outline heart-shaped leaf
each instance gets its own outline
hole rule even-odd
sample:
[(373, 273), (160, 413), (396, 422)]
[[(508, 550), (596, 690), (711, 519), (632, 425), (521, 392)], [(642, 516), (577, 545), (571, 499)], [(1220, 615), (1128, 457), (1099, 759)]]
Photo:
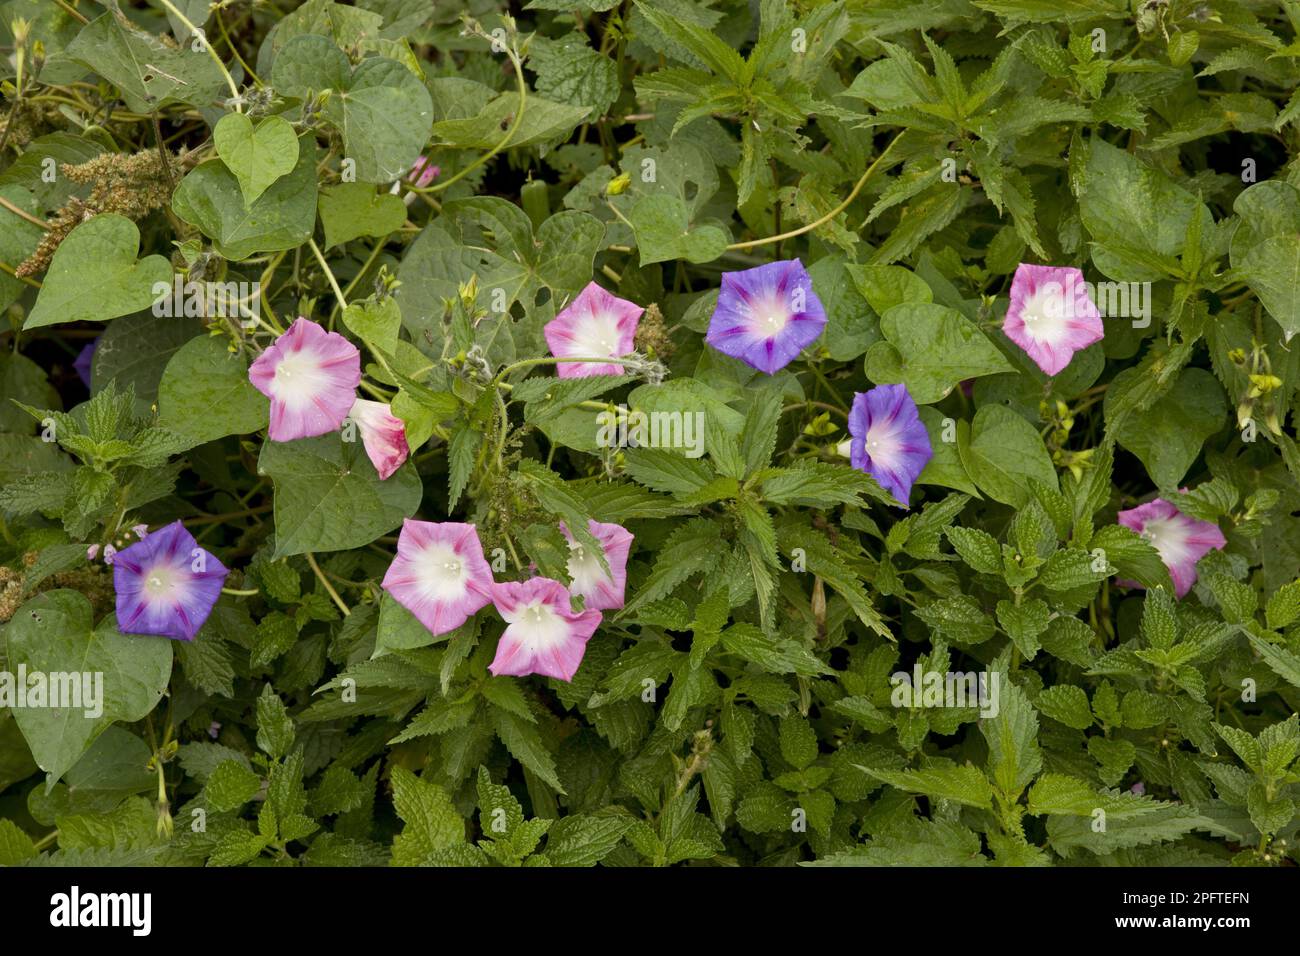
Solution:
[(152, 255), (137, 261), (140, 242), (140, 232), (131, 220), (117, 214), (102, 214), (85, 221), (71, 231), (54, 254), (41, 290), (24, 326), (28, 329), (73, 321), (105, 321), (149, 308), (156, 299), (155, 285), (170, 286), (172, 267), (164, 256)]
[(315, 149), (310, 143), (300, 139), (298, 161), (291, 173), (278, 179), (253, 203), (246, 205), (239, 181), (223, 162), (215, 160), (202, 163), (189, 173), (178, 187), (173, 199), (173, 210), (181, 218), (195, 226), (212, 239), (218, 252), (227, 259), (237, 261), (258, 253), (292, 249), (306, 242), (315, 226), (317, 183), (315, 173)]
[(158, 390), (159, 419), (169, 429), (185, 436), (190, 443), (197, 445), (231, 434), (246, 434), (266, 426), (268, 415), (268, 401), (248, 380), (248, 362), (240, 355), (230, 353), (222, 341), (206, 336), (190, 339), (168, 362)]
[(318, 200), (318, 211), (324, 231), (326, 248), (337, 246), (362, 236), (383, 237), (399, 229), (405, 221), (407, 210), (400, 197), (385, 192), (377, 194), (373, 185), (365, 183), (342, 183), (336, 186), (321, 190)]
[(323, 436), (284, 443), (267, 441), (262, 447), (257, 472), (271, 477), (274, 485), (274, 513), (276, 533), (275, 558), (313, 551), (329, 551), (361, 547), (399, 526), (403, 519), (415, 513), (422, 496), (422, 483), (410, 462), (382, 482), (359, 440), (344, 443), (337, 432)]
[[(150, 712), (165, 693), (172, 670), (172, 648), (170, 639), (118, 633), (115, 616), (110, 615), (94, 628), (92, 606), (86, 597), (72, 590), (60, 589), (42, 593), (17, 609), (6, 630), (9, 669), (23, 668), (28, 681), (27, 706), (14, 708), (14, 717), (39, 766), (48, 773), (51, 785), (76, 763), (95, 739), (116, 721), (138, 721)], [(53, 684), (66, 685), (50, 675), (68, 675), (82, 692), (87, 685), (102, 690), (99, 701), (90, 701), (83, 691), (79, 707), (52, 706)], [(48, 694), (43, 706), (32, 706), (32, 677), (38, 674), (45, 676)], [(101, 710), (97, 716), (87, 716), (87, 712)]]
[(238, 180), (246, 204), (251, 204), (265, 192), (275, 181), (291, 172), (297, 164), (299, 153), (299, 143), (291, 125), (280, 116), (268, 116), (256, 125), (245, 114), (233, 113), (223, 117), (214, 128), (213, 137), (218, 155)]

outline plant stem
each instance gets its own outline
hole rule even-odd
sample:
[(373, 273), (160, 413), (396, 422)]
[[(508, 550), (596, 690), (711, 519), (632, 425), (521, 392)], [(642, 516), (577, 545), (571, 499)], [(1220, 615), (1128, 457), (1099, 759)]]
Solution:
[(867, 168), (859, 179), (846, 199), (839, 205), (829, 212), (813, 222), (792, 230), (770, 237), (727, 245), (727, 250), (739, 250), (782, 241), (811, 231), (832, 220), (845, 210), (852, 203), (868, 180), (879, 167), (903, 134), (899, 133)]
[[(337, 301), (337, 307), (343, 309), (347, 308), (346, 298), (333, 273), (313, 238), (309, 238), (307, 243), (325, 274)], [(329, 321), (329, 329), (333, 331), (334, 315), (332, 310)]]
[[(211, 43), (207, 42), (204, 34), (203, 46), (222, 74), (231, 92), (233, 105), (237, 113), (242, 111), (242, 99), (239, 93), (238, 87), (229, 71), (214, 49)], [(175, 5), (171, 0), (158, 0), (162, 5), (171, 13), (193, 34), (200, 34), (200, 28), (196, 26)]]
[(306, 552), (305, 557), (310, 567), (325, 590), (342, 612), (345, 617), (350, 616), (350, 609), (337, 592), (320, 568), (311, 552)]
[(519, 103), (510, 126), (505, 135), (493, 148), (466, 167), (444, 181), (422, 188), (413, 188), (412, 191), (423, 194), (442, 191), (487, 162), (507, 147), (512, 140), (520, 125), (525, 112), (527, 100), (527, 87), (522, 70), (522, 63), (515, 50), (509, 47), (506, 51), (515, 70), (519, 99)]

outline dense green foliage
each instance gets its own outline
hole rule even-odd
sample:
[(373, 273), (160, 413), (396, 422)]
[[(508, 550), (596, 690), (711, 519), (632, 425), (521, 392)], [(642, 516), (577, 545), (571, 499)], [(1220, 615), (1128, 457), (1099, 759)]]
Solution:
[[(1296, 865), (1300, 815), (1300, 452), (1294, 439), (1300, 373), (1300, 127), (1300, 4), (1291, 0), (533, 0), (509, 18), (492, 3), (413, 0), (2, 0), (4, 100), (0, 136), (0, 518), (0, 673), (102, 672), (102, 713), (0, 702), (0, 864), (693, 865)], [(404, 518), (474, 523), (498, 581), (567, 576), (566, 528), (616, 522), (634, 533), (624, 607), (606, 611), (572, 682), (490, 673), (503, 623), (489, 610), (437, 637), (381, 587)], [(275, 443), (248, 366), (301, 314), (361, 349), (364, 392), (404, 421), (411, 459), (384, 481), (346, 432)], [(107, 554), (176, 519), (231, 572), (219, 601), (193, 642), (119, 632)], [(774, 376), (704, 344), (723, 273), (799, 258), (829, 318), (822, 337)], [(1050, 378), (1001, 330), (1019, 263), (1076, 267), (1110, 297), (1104, 336)], [(838, 452), (855, 392), (904, 383), (934, 446), (906, 510)], [(646, 309), (624, 375), (558, 378), (541, 329), (591, 280)], [(1181, 598), (1155, 546), (1116, 518), (1158, 495), (1226, 535)], [(602, 444), (598, 415), (616, 407), (702, 418), (702, 452)], [(985, 673), (993, 707), (899, 699), (894, 673)], [(155, 309), (156, 285), (174, 280), (248, 288), (239, 315)], [(72, 362), (96, 338), (86, 389)], [(418, 157), (439, 168), (431, 182), (409, 174)]]

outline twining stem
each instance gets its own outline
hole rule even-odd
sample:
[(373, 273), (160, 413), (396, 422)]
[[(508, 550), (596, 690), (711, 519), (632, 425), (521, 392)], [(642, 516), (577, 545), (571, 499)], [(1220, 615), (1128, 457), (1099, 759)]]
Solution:
[[(233, 106), (237, 112), (242, 112), (242, 99), (239, 93), (238, 87), (229, 71), (215, 50), (212, 44), (206, 41), (206, 35), (204, 36), (203, 46), (222, 74), (231, 92)], [(171, 0), (159, 0), (166, 10), (172, 14), (193, 34), (200, 34), (201, 29), (189, 20), (183, 12), (179, 10)]]
[(818, 219), (801, 227), (772, 236), (760, 239), (730, 244), (726, 248), (730, 250), (746, 249), (762, 245), (780, 242), (809, 232), (832, 220), (849, 207), (856, 198), (863, 187), (902, 136), (901, 131), (868, 167), (857, 181), (847, 198), (839, 205)]
[(618, 364), (623, 366), (640, 364), (644, 360), (631, 358), (606, 356), (607, 357), (546, 357), (519, 361), (503, 368), (492, 384), (495, 386), (500, 384), (504, 378), (513, 372), (542, 365), (564, 363)]
[(311, 552), (306, 552), (305, 557), (313, 572), (330, 597), (339, 608), (345, 617), (350, 616), (350, 608), (343, 600), (320, 568)]
[(527, 87), (523, 73), (521, 60), (513, 47), (507, 47), (506, 52), (514, 68), (518, 88), (519, 102), (510, 126), (502, 139), (490, 150), (446, 180), (426, 187), (412, 187), (412, 191), (420, 194), (435, 193), (446, 189), (459, 180), (487, 162), (507, 147), (518, 130), (525, 112), (527, 100)]
[(49, 224), (25, 211), (5, 198), (0, 197), (0, 206), (18, 216), (28, 222), (38, 226), (47, 231), (52, 227)]
[[(339, 308), (343, 309), (347, 308), (346, 298), (333, 273), (326, 261), (321, 251), (313, 239), (309, 238), (307, 243), (325, 274), (335, 296)], [(333, 331), (334, 312), (330, 312), (329, 327)]]
[(241, 55), (232, 40), (221, 16), (220, 7), (213, 10), (222, 36), (232, 54), (245, 72), (259, 88), (263, 85), (261, 80)]
[[(343, 292), (344, 297), (351, 296), (356, 287), (380, 255), (387, 240), (387, 235), (377, 240), (368, 258)], [(346, 306), (336, 302), (334, 309), (330, 313), (329, 320), (331, 328), (335, 317), (335, 313)]]
[(15, 268), (7, 263), (0, 261), (0, 270), (16, 278), (20, 281), (34, 288), (38, 289), (42, 289), (42, 283), (38, 280), (32, 279), (29, 277), (18, 275)]
[(257, 589), (250, 589), (244, 590), (225, 588), (220, 589), (222, 593), (234, 596), (255, 596), (261, 592)]
[(55, 0), (56, 4), (84, 25), (91, 21), (75, 8), (70, 5), (66, 0)]

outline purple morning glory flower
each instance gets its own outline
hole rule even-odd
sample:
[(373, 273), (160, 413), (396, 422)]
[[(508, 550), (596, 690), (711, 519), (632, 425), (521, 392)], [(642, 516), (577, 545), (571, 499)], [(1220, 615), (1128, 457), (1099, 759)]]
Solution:
[(151, 533), (144, 539), (116, 553), (113, 564), (118, 629), (121, 633), (156, 635), (191, 641), (204, 623), (218, 599), (228, 571), (214, 555), (198, 546), (195, 539), (178, 520)]
[(74, 369), (78, 376), (88, 389), (91, 387), (91, 368), (94, 354), (99, 341), (98, 337), (82, 348), (74, 363)]
[(824, 308), (814, 291), (811, 279), (799, 259), (775, 262), (743, 271), (723, 274), (717, 304), (710, 321), (706, 342), (716, 349), (770, 375), (789, 364), (801, 351), (819, 337), (827, 321)]
[(919, 418), (917, 406), (904, 385), (878, 385), (867, 392), (855, 394), (849, 418), (850, 444), (850, 458), (852, 466), (869, 474), (905, 508), (908, 504), (912, 485), (934, 454), (927, 430)]

